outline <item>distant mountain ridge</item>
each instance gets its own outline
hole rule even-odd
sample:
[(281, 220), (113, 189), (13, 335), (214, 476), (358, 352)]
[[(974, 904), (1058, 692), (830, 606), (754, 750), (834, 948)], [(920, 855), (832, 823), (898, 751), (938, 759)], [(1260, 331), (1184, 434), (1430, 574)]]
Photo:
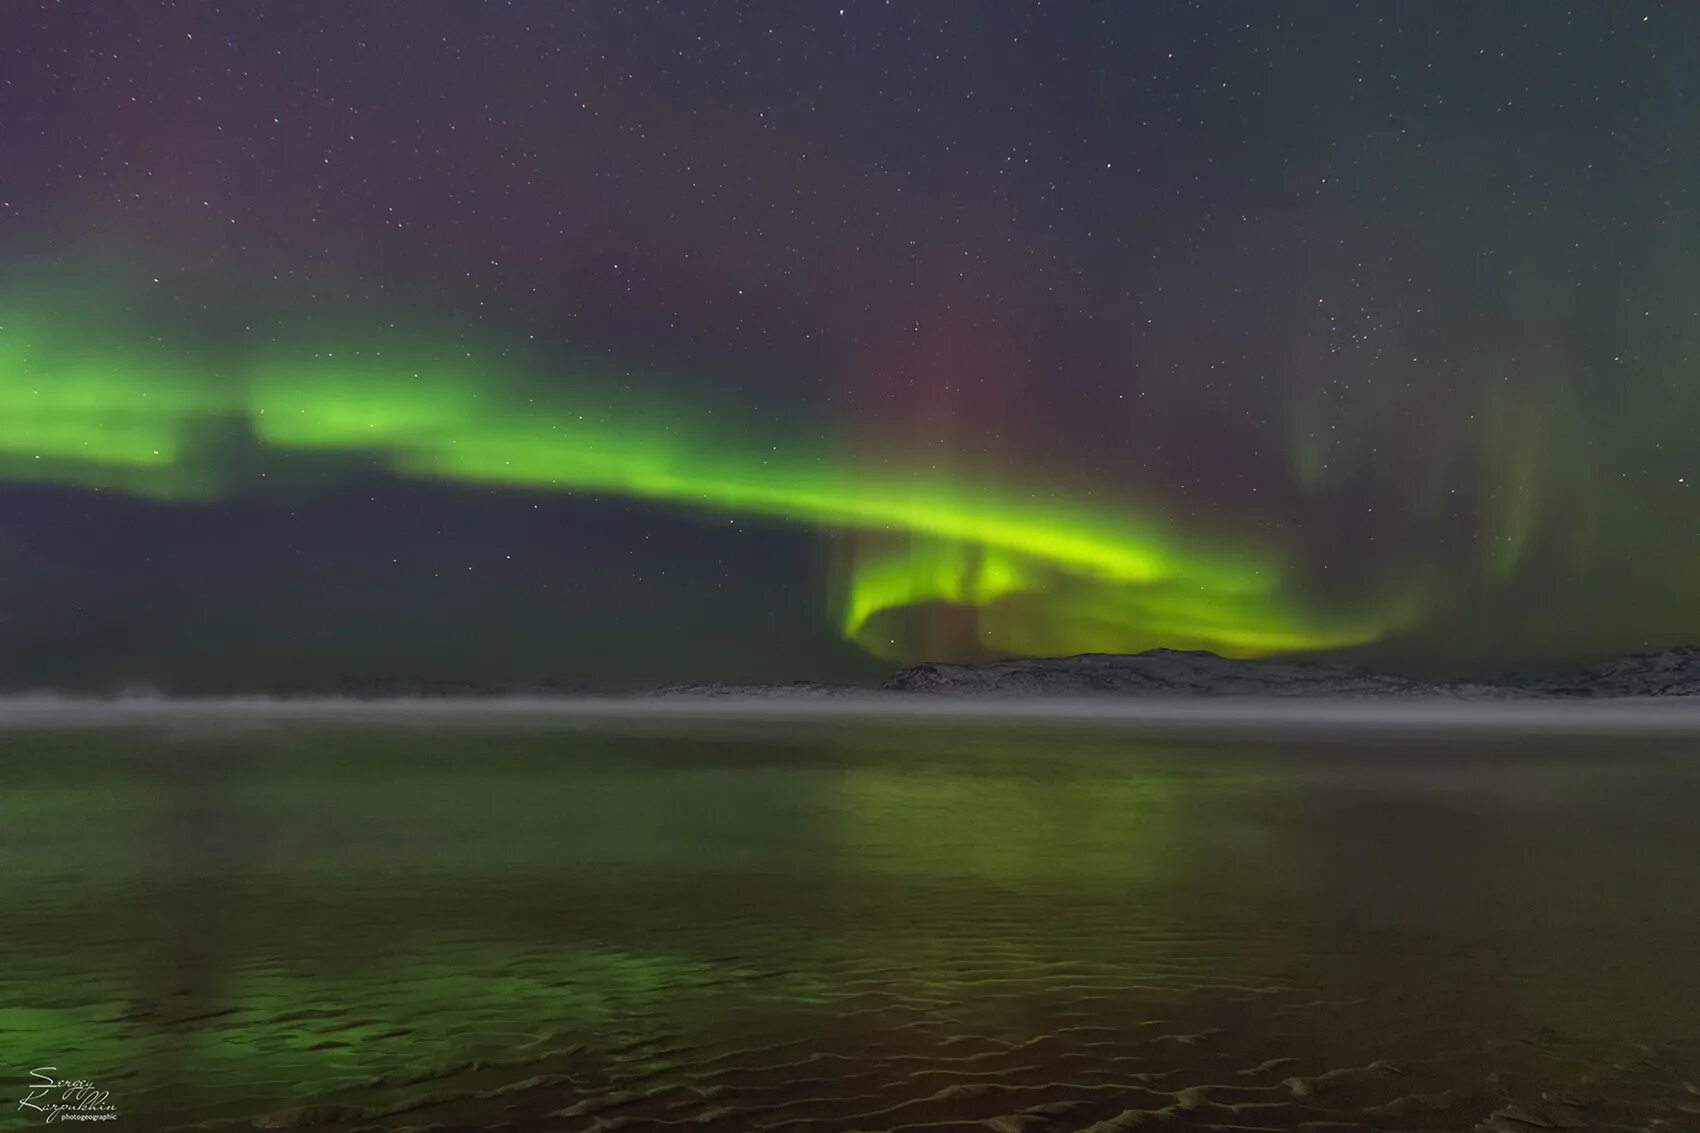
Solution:
[(1700, 695), (1700, 646), (1684, 646), (1659, 652), (1634, 655), (1596, 667), (1566, 679), (1429, 682), (1341, 666), (1284, 661), (1234, 660), (1207, 651), (1155, 649), (1136, 654), (1086, 654), (1057, 658), (1023, 658), (980, 664), (925, 663), (898, 671), (881, 686), (885, 691), (960, 696), (1023, 696), (1092, 695), (1180, 697), (1211, 696), (1276, 697), (1449, 697), (1467, 699), (1556, 699)]
[(1571, 681), (1532, 682), (1528, 687), (1547, 695), (1620, 697), (1629, 696), (1700, 696), (1700, 645), (1685, 645), (1661, 651), (1631, 655), (1587, 670)]
[[(1436, 697), (1468, 700), (1624, 698), (1700, 696), (1700, 646), (1686, 645), (1662, 651), (1631, 655), (1561, 678), (1429, 681), (1345, 666), (1297, 661), (1235, 660), (1202, 650), (1154, 649), (1134, 654), (1089, 654), (1052, 658), (1021, 658), (976, 664), (922, 663), (895, 672), (879, 688), (878, 692), (967, 697), (1109, 696), (1113, 697), (1388, 698)], [(371, 678), (342, 680), (326, 690), (290, 690), (273, 693), (289, 699), (320, 695), (366, 701), (417, 699), (445, 701), (523, 697), (545, 700), (630, 694), (543, 680), (519, 684), (487, 684), (473, 681)], [(873, 688), (798, 681), (785, 684), (676, 683), (634, 694), (640, 697), (805, 700), (873, 695)]]

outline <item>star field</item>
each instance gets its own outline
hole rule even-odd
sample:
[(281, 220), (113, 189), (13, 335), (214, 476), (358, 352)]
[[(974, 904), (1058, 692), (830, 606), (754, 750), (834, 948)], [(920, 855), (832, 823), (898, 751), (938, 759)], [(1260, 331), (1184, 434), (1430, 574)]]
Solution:
[(1187, 647), (1245, 656), (1317, 652), (1409, 669), (1550, 665), (1700, 638), (1700, 521), (1693, 492), (1700, 421), (1700, 95), (1689, 56), (1700, 18), (1689, 4), (1108, 5), (516, 3), (398, 8), (10, 5), (0, 19), (0, 659), (6, 684), (300, 687), (384, 676), (619, 685), (677, 679), (863, 679), (900, 660)]

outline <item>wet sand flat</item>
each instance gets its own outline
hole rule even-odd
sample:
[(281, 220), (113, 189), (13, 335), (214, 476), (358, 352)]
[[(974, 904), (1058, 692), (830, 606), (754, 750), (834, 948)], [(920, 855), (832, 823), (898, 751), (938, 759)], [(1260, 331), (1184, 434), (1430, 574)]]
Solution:
[(47, 1065), (108, 1092), (120, 1128), (901, 1130), (1388, 1129), (1700, 1128), (1700, 744), (1685, 735), (1280, 734), (1021, 723), (815, 722), (802, 718), (581, 726), (352, 727), (338, 721), (273, 721), (242, 728), (181, 722), (0, 730), (0, 1067), (7, 1117), (27, 1129), (40, 1115), (16, 1106), (29, 1069)]

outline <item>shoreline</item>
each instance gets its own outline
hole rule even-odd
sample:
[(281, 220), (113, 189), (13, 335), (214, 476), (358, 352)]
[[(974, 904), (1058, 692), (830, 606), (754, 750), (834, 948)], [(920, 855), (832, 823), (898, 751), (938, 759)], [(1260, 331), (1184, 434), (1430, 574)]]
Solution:
[(355, 699), (331, 697), (84, 697), (55, 694), (0, 694), (0, 732), (60, 728), (211, 725), (342, 724), (362, 726), (649, 723), (675, 722), (862, 721), (873, 723), (929, 723), (1024, 722), (1134, 725), (1232, 731), (1249, 728), (1433, 731), (1700, 733), (1700, 697), (1629, 697), (1565, 700), (1550, 698), (1467, 700), (1443, 696), (1263, 698), (1242, 696), (1144, 697), (1009, 697), (868, 691), (851, 693), (770, 695), (665, 695)]

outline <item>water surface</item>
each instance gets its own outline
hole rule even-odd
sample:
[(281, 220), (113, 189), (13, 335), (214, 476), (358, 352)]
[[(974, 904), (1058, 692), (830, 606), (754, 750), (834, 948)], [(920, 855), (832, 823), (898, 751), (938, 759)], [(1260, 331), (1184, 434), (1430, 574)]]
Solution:
[(790, 720), (379, 727), (301, 723), (0, 731), (0, 1071), (14, 1100), (27, 1070), (45, 1065), (108, 1090), (123, 1127), (542, 1128), (1121, 1130), (1158, 1120), (1177, 1128), (1489, 1128), (1700, 1126), (1700, 744), (1686, 736), (1144, 731), (1134, 725)]

